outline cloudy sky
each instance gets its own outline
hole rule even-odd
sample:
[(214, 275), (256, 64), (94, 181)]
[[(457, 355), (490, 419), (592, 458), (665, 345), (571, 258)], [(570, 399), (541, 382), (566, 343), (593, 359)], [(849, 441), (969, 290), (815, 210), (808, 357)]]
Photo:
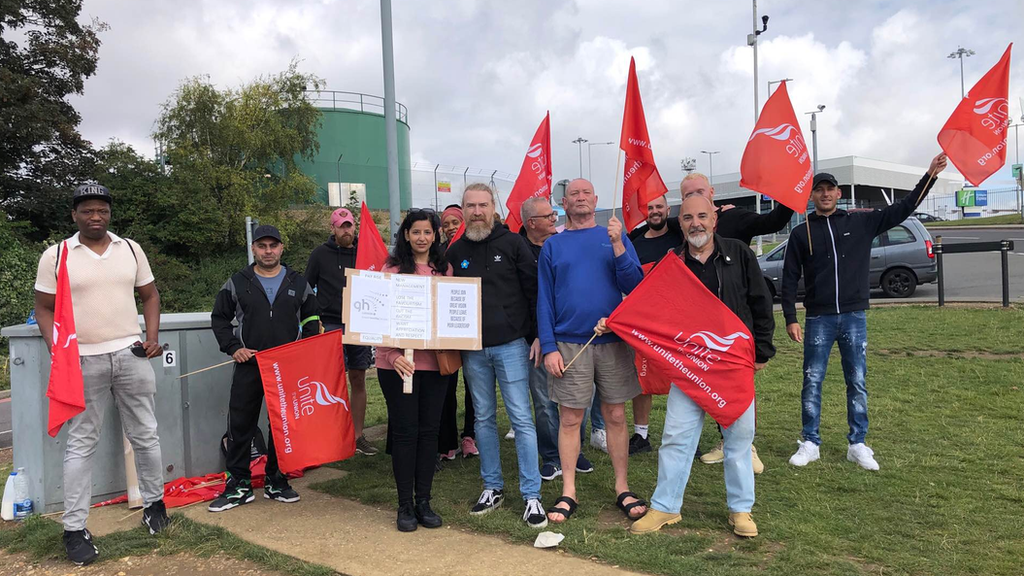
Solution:
[[(680, 178), (680, 158), (697, 157), (699, 170), (708, 172), (707, 158), (699, 150), (721, 150), (714, 163), (714, 173), (735, 172), (753, 124), (753, 56), (745, 41), (753, 23), (750, 0), (695, 1), (691, 0), (519, 0), (515, 2), (393, 0), (397, 98), (409, 108), (413, 160), (517, 173), (530, 138), (547, 110), (551, 111), (554, 178), (576, 177), (580, 170), (576, 136), (595, 142), (618, 140), (629, 57), (634, 55), (656, 160), (666, 182)], [(765, 102), (768, 80), (789, 77), (792, 102), (810, 140), (807, 111), (826, 104), (818, 120), (820, 158), (855, 155), (924, 166), (938, 150), (935, 135), (960, 99), (960, 68), (946, 56), (961, 44), (977, 53), (964, 62), (967, 89), (996, 62), (1009, 42), (1021, 39), (1024, 4), (1018, 0), (860, 0), (760, 0), (758, 13), (772, 17), (759, 45), (761, 106)], [(98, 146), (115, 137), (152, 154), (150, 135), (159, 108), (183, 78), (206, 73), (217, 85), (232, 86), (283, 69), (297, 57), (303, 70), (325, 78), (329, 89), (382, 94), (379, 2), (372, 0), (178, 0), (170, 3), (85, 0), (82, 17), (96, 17), (111, 25), (103, 38), (98, 71), (75, 104), (83, 114), (82, 132)], [(593, 151), (593, 178), (604, 205), (609, 203), (616, 159), (614, 146), (595, 146)], [(1010, 84), (1011, 115), (1020, 118), (1019, 96), (1024, 96), (1024, 67), (1019, 43), (1014, 54)], [(1014, 143), (1011, 130), (1007, 167), (987, 182), (988, 187), (1009, 186)]]

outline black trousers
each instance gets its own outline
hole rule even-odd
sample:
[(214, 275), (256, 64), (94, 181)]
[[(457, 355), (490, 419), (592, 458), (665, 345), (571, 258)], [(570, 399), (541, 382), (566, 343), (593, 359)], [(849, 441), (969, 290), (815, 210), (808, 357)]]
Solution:
[[(251, 444), (258, 427), (258, 421), (264, 402), (264, 391), (259, 370), (255, 360), (246, 363), (235, 364), (230, 393), (228, 417), (227, 470), (233, 478), (240, 480), (251, 480), (250, 464)], [(276, 452), (270, 427), (268, 426), (266, 475), (272, 477), (280, 474)]]
[(440, 375), (438, 371), (415, 371), (413, 378), (413, 394), (403, 394), (403, 378), (394, 370), (378, 369), (378, 378), (387, 405), (388, 427), (392, 439), (391, 450), (392, 464), (400, 506), (416, 501), (429, 499), (435, 467), (440, 419), (448, 384), (449, 377)]

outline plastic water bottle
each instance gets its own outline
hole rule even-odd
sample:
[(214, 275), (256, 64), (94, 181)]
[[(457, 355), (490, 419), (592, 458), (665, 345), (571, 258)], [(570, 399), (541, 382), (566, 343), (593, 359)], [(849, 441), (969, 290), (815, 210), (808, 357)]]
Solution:
[(33, 503), (28, 493), (28, 480), (24, 468), (18, 468), (15, 478), (14, 501), (14, 508), (13, 510), (15, 519), (21, 520), (32, 514), (33, 508)]
[(2, 520), (9, 521), (14, 519), (15, 484), (16, 472), (11, 472), (7, 479), (0, 508), (0, 517)]
[(37, 323), (34, 307), (30, 312), (26, 322), (27, 325), (36, 325)]

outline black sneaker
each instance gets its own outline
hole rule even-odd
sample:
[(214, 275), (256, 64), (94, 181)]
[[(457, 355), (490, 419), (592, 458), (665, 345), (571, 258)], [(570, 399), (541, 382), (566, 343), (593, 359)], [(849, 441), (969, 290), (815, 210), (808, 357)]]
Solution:
[(503, 494), (503, 490), (497, 489), (485, 489), (480, 496), (477, 502), (470, 511), (470, 515), (484, 515), (498, 508), (502, 503), (504, 498)]
[(575, 468), (578, 473), (590, 473), (594, 471), (594, 467), (592, 463), (588, 460), (582, 452), (578, 456), (577, 462)]
[(170, 520), (166, 512), (166, 508), (164, 502), (160, 500), (145, 508), (143, 513), (142, 524), (148, 528), (150, 534), (154, 535), (166, 529), (170, 524)]
[(531, 528), (538, 529), (546, 527), (548, 523), (548, 519), (544, 509), (539, 499), (527, 499), (523, 519)]
[(414, 513), (418, 523), (426, 528), (437, 528), (442, 526), (442, 518), (435, 512), (431, 509), (429, 500), (421, 500), (415, 503)]
[(253, 502), (255, 500), (255, 496), (251, 486), (251, 481), (247, 480), (239, 480), (229, 479), (223, 493), (209, 505), (208, 510), (211, 512), (219, 512), (226, 511), (241, 505)]
[(399, 506), (397, 516), (397, 529), (402, 532), (410, 532), (415, 531), (418, 527), (419, 523), (416, 516), (413, 504), (412, 503), (408, 503)]
[(87, 565), (95, 561), (99, 556), (99, 551), (93, 543), (91, 535), (87, 529), (77, 531), (64, 531), (63, 536), (63, 541), (68, 559), (78, 566), (82, 566)]
[(554, 464), (548, 463), (541, 466), (540, 473), (542, 480), (547, 481), (553, 480), (557, 477), (562, 475), (562, 471), (559, 466)]
[(271, 499), (285, 503), (292, 503), (297, 502), (301, 499), (298, 494), (289, 484), (286, 477), (282, 476), (272, 478), (269, 474), (265, 479), (264, 496), (267, 499)]
[(641, 453), (652, 451), (652, 446), (647, 438), (642, 437), (639, 433), (634, 433), (629, 442), (629, 454), (630, 456)]
[(366, 456), (372, 456), (378, 454), (379, 450), (370, 443), (363, 435), (356, 439), (356, 453)]

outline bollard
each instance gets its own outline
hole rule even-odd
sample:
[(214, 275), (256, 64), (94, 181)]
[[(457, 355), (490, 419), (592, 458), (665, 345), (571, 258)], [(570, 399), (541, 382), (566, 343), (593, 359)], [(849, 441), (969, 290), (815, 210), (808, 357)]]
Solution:
[(1008, 254), (1012, 247), (1013, 243), (1009, 240), (1002, 240), (1000, 249), (1001, 255), (1002, 289), (1002, 305), (1004, 308), (1009, 307), (1009, 285), (1008, 262)]
[(935, 237), (937, 238), (933, 247), (933, 252), (936, 258), (938, 283), (938, 307), (944, 307), (944, 288), (943, 265), (943, 253), (942, 236), (940, 235)]

